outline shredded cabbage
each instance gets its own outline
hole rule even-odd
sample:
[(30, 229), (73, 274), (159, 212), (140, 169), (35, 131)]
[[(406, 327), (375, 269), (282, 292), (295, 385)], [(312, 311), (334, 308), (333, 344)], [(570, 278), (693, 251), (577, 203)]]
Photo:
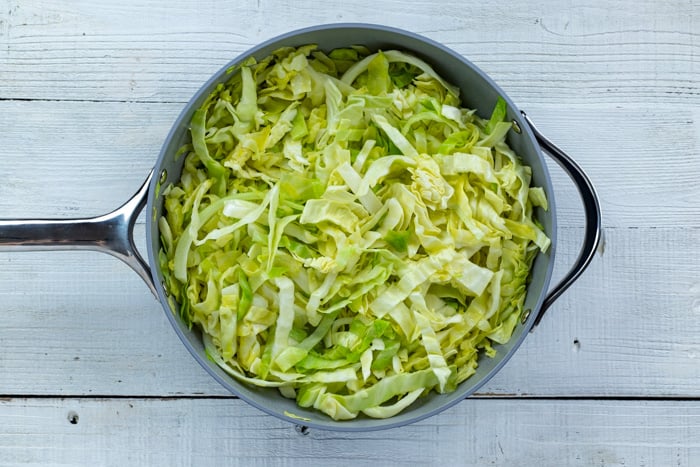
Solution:
[(192, 143), (181, 149), (186, 155), (180, 181), (164, 190), (164, 213), (158, 224), (162, 237), (160, 259), (166, 287), (179, 304), (179, 315), (187, 324), (201, 329), (209, 357), (235, 378), (248, 384), (278, 388), (284, 397), (295, 398), (300, 407), (313, 407), (335, 419), (394, 416), (431, 391), (447, 393), (474, 373), (481, 354), (494, 356), (493, 343), (507, 343), (522, 313), (530, 267), (538, 251), (546, 252), (550, 242), (533, 215), (534, 207), (548, 208), (544, 190), (531, 186), (531, 171), (504, 142), (509, 129), (504, 101), (500, 99), (489, 121), (460, 106), (458, 90), (422, 61), (398, 50), (370, 53), (362, 47), (334, 50), (327, 54), (313, 45), (281, 49), (261, 61), (250, 59), (232, 71), (228, 82), (218, 85), (191, 121)]

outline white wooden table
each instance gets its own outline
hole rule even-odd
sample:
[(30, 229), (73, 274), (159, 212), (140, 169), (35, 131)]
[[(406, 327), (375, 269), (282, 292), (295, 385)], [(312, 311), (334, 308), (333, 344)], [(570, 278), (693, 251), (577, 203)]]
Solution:
[[(81, 252), (0, 253), (0, 465), (398, 465), (641, 466), (700, 465), (700, 85), (700, 5), (696, 0), (495, 2), (364, 0), (231, 1), (127, 0), (113, 2), (54, 0), (1, 0), (0, 5), (0, 217), (78, 217), (105, 213), (127, 199), (145, 178), (176, 115), (204, 81), (233, 57), (260, 41), (303, 26), (332, 22), (380, 22), (420, 33), (454, 48), (490, 74), (551, 139), (567, 150), (589, 173), (600, 193), (606, 242), (586, 274), (560, 299), (506, 367), (478, 395), (431, 419), (403, 428), (364, 434), (342, 434), (312, 430), (306, 435), (232, 397), (200, 368), (180, 343), (160, 307), (137, 275), (111, 256)], [(576, 255), (583, 229), (582, 211), (574, 188), (558, 167), (551, 163), (560, 219), (557, 271), (560, 276)], [(137, 236), (146, 237), (140, 221)]]

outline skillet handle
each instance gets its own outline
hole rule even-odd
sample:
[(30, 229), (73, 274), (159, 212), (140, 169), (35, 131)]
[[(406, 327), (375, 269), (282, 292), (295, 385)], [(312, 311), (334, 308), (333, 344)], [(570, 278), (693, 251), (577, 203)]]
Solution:
[(584, 207), (585, 219), (585, 230), (583, 243), (578, 256), (572, 267), (557, 285), (546, 296), (532, 329), (538, 325), (548, 308), (575, 282), (588, 266), (592, 260), (598, 247), (602, 235), (601, 218), (601, 211), (598, 197), (594, 187), (588, 177), (578, 164), (570, 157), (542, 134), (527, 115), (521, 111), (524, 118), (540, 145), (564, 170), (576, 185)]
[(135, 247), (133, 231), (136, 219), (145, 206), (149, 187), (153, 174), (152, 170), (145, 182), (131, 198), (119, 208), (105, 215), (90, 218), (72, 219), (38, 219), (0, 220), (0, 251), (74, 250), (87, 250), (98, 251), (112, 255), (130, 266), (146, 283), (153, 294), (157, 297), (156, 288), (152, 278), (150, 267)]

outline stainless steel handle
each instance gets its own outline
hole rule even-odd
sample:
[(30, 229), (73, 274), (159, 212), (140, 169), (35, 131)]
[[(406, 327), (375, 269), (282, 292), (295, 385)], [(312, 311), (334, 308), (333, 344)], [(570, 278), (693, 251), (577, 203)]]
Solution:
[(132, 268), (146, 283), (153, 294), (157, 297), (156, 287), (152, 279), (150, 268), (135, 246), (133, 232), (136, 219), (146, 204), (148, 190), (153, 174), (153, 170), (137, 192), (122, 206), (108, 214), (90, 218), (57, 220), (39, 219), (0, 220), (0, 251), (53, 250), (92, 250), (109, 254), (121, 260)]
[(564, 170), (576, 185), (584, 207), (585, 219), (585, 229), (583, 243), (576, 260), (568, 272), (554, 288), (548, 293), (536, 318), (533, 327), (538, 325), (548, 308), (576, 281), (589, 265), (593, 258), (598, 247), (602, 233), (600, 203), (593, 184), (578, 164), (539, 131), (525, 112), (521, 112), (540, 145)]

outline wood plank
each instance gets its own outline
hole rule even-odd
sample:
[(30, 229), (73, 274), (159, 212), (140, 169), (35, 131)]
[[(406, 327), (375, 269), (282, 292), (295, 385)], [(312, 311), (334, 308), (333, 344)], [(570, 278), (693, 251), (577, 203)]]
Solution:
[[(100, 214), (115, 208), (137, 189), (156, 160), (170, 127), (182, 108), (181, 104), (98, 102), (0, 101), (0, 126), (4, 129), (0, 192), (0, 218), (37, 216), (70, 217)], [(533, 105), (527, 109), (539, 128), (580, 163), (598, 189), (603, 209), (605, 227), (700, 227), (700, 186), (695, 179), (700, 170), (700, 111), (669, 105), (655, 107), (631, 105), (573, 105), (565, 107)], [(548, 164), (556, 191), (557, 210), (562, 226), (579, 226), (583, 224), (582, 210), (576, 189), (561, 169), (550, 160)]]
[[(700, 229), (639, 228), (635, 229), (606, 229), (604, 251), (596, 257), (589, 269), (573, 287), (561, 297), (504, 370), (490, 382), (488, 392), (499, 393), (512, 393), (590, 395), (630, 395), (649, 396), (680, 395), (678, 388), (695, 386), (700, 375), (700, 345), (697, 340), (700, 327), (696, 318), (700, 304), (700, 284), (697, 273), (687, 271), (697, 267), (697, 261), (687, 260), (697, 256), (698, 246), (689, 246), (700, 241)], [(564, 246), (556, 271), (561, 271), (574, 259), (575, 249)], [(692, 388), (688, 395), (697, 393)]]
[(119, 399), (14, 399), (0, 402), (0, 458), (4, 464), (35, 466), (56, 465), (147, 465), (151, 466), (226, 465), (266, 466), (273, 465), (300, 465), (315, 466), (338, 465), (369, 466), (373, 465), (562, 466), (696, 465), (700, 457), (700, 402), (610, 401), (467, 400), (435, 417), (410, 426), (374, 433), (341, 433), (310, 430), (306, 436), (299, 434), (293, 426), (266, 415), (238, 400), (222, 399), (169, 400)]
[(117, 207), (137, 190), (156, 161), (163, 142), (182, 107), (178, 104), (97, 103), (81, 102), (0, 101), (0, 124), (3, 128), (2, 183), (0, 187), (0, 217), (73, 217), (103, 214)]
[[(570, 395), (575, 396), (699, 396), (700, 323), (696, 318), (700, 304), (700, 265), (689, 258), (697, 257), (700, 229), (608, 229), (604, 254), (597, 256), (589, 271), (555, 304), (536, 331), (532, 333), (505, 368), (482, 390), (482, 394)], [(105, 255), (82, 252), (0, 253), (0, 308), (3, 318), (0, 334), (0, 394), (35, 395), (142, 395), (227, 394), (191, 358), (175, 335), (160, 308), (139, 278), (120, 262)], [(578, 229), (563, 230), (555, 274), (560, 276), (576, 255)]]
[[(349, 9), (339, 0), (329, 0), (321, 10), (311, 1), (289, 3), (278, 0), (221, 3), (206, 5), (178, 0), (159, 5), (130, 0), (96, 8), (94, 2), (58, 0), (8, 0), (2, 12), (3, 63), (0, 96), (19, 99), (121, 100), (159, 102), (184, 102), (210, 75), (240, 53), (264, 40), (300, 27), (331, 22), (378, 22), (376, 1), (359, 0)], [(392, 14), (383, 20), (392, 25), (419, 33), (443, 43), (474, 61), (502, 85), (515, 100), (524, 103), (570, 104), (591, 102), (653, 104), (672, 102), (683, 105), (697, 104), (700, 66), (697, 58), (699, 22), (697, 5), (691, 0), (617, 2), (615, 9), (597, 0), (588, 0), (564, 5), (554, 0), (503, 6), (484, 1), (464, 9), (461, 1), (451, 0), (430, 6), (431, 20), (425, 21), (425, 4), (385, 0), (381, 7)]]

